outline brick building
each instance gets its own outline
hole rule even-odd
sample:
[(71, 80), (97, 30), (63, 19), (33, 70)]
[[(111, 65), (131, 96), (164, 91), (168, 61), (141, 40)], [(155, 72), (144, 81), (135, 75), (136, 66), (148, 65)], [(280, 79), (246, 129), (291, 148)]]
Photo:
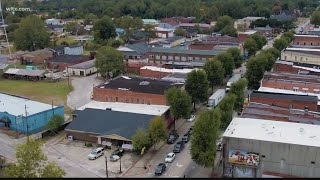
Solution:
[(149, 58), (149, 63), (160, 64), (164, 64), (168, 62), (194, 62), (192, 61), (201, 62), (205, 62), (211, 58), (212, 58), (223, 52), (224, 51), (214, 50), (209, 51), (203, 50), (193, 50), (187, 49), (167, 48), (151, 48), (149, 52), (147, 53)]
[(60, 55), (49, 59), (48, 62), (48, 68), (54, 70), (64, 71), (68, 66), (70, 66), (87, 61), (92, 60), (92, 59), (90, 56), (86, 55)]
[(275, 93), (267, 92), (255, 91), (250, 94), (250, 96), (249, 101), (252, 102), (270, 105), (280, 107), (292, 109), (298, 109), (303, 110), (307, 109), (311, 111), (317, 111), (318, 97), (316, 96), (301, 95), (289, 94)]
[(168, 69), (160, 67), (152, 66), (145, 66), (140, 68), (140, 72), (139, 75), (143, 77), (157, 78), (161, 78), (165, 77), (174, 73), (177, 73), (186, 74), (192, 71), (192, 69)]
[(296, 34), (295, 36), (294, 34), (294, 38), (291, 44), (293, 45), (297, 45), (312, 46), (320, 46), (320, 36), (316, 35), (304, 35)]
[(97, 101), (106, 102), (119, 102), (139, 104), (167, 105), (167, 103), (165, 95), (165, 91), (172, 87), (182, 87), (182, 83), (173, 83), (169, 81), (159, 80), (154, 79), (150, 78), (119, 76), (105, 83), (99, 85), (93, 88), (93, 99)]
[(289, 61), (293, 62), (309, 64), (318, 65), (320, 65), (320, 60), (319, 62), (320, 54), (320, 49), (308, 48), (295, 48), (289, 47), (287, 48), (281, 52), (281, 60)]
[(280, 89), (298, 91), (296, 92), (312, 93), (319, 94), (320, 92), (320, 81), (319, 76), (313, 75), (292, 74), (288, 73), (268, 72), (266, 72), (261, 82), (261, 87), (266, 87)]
[(317, 66), (308, 64), (291, 62), (279, 60), (277, 61), (276, 61), (273, 67), (273, 71), (276, 72), (280, 72), (296, 74), (316, 75), (320, 76), (320, 66)]

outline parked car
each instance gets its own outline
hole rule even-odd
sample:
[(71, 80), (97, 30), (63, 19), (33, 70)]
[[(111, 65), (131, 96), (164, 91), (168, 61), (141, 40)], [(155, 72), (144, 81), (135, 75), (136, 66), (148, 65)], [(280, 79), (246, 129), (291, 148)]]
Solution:
[(186, 122), (191, 122), (195, 119), (195, 115), (190, 115), (190, 117), (186, 119), (188, 121)]
[(162, 175), (163, 173), (166, 169), (166, 164), (165, 163), (162, 163), (158, 164), (158, 165), (155, 170), (155, 175)]
[(104, 149), (100, 147), (95, 149), (88, 155), (88, 158), (91, 160), (97, 159), (99, 157), (104, 155), (104, 151), (103, 153)]
[(165, 159), (165, 163), (171, 163), (175, 158), (175, 153), (172, 152), (168, 154)]
[(110, 161), (114, 162), (120, 159), (120, 156), (116, 155), (111, 155), (109, 159), (110, 159)]
[(190, 127), (188, 131), (188, 134), (191, 135), (192, 135), (193, 131), (193, 127)]
[(168, 136), (167, 142), (168, 144), (172, 144), (179, 138), (179, 134), (175, 131), (171, 131), (169, 134), (169, 138)]
[(182, 142), (183, 140), (186, 144), (190, 139), (190, 135), (191, 134), (187, 133), (183, 135), (185, 136), (182, 137)]
[(115, 149), (117, 150), (113, 151), (111, 155), (115, 155), (122, 156), (124, 152), (124, 150), (122, 149)]
[(174, 147), (173, 152), (176, 153), (180, 153), (184, 148), (184, 141), (179, 141), (179, 143), (178, 141)]

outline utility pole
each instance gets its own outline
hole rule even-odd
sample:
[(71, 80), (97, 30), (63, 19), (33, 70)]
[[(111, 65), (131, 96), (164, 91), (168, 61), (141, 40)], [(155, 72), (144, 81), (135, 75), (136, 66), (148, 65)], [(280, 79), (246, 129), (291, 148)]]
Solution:
[(108, 167), (107, 158), (108, 160), (107, 156), (105, 156), (105, 160), (106, 170), (106, 176), (108, 179)]
[(29, 126), (28, 127), (28, 122), (27, 115), (28, 117), (27, 112), (27, 107), (25, 104), (25, 111), (26, 119), (25, 117), (26, 121), (26, 126), (27, 130), (26, 128), (27, 132), (27, 142), (29, 142), (29, 134), (28, 130)]
[(68, 69), (68, 65), (67, 67), (67, 71), (68, 83), (68, 87), (70, 87), (70, 75)]
[(122, 173), (121, 166), (121, 155), (120, 157), (120, 172), (118, 173)]

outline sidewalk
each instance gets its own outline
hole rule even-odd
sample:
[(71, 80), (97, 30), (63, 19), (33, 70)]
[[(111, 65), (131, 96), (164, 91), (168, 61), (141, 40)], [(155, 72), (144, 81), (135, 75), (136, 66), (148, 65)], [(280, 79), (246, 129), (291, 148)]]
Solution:
[[(165, 141), (162, 141), (157, 144), (156, 145), (155, 149), (157, 150), (155, 152), (154, 147), (151, 147), (141, 158), (137, 160), (137, 162), (133, 164), (133, 166), (129, 168), (126, 172), (125, 172), (119, 177), (132, 177), (148, 173), (150, 170), (150, 165), (148, 165), (148, 164), (153, 157), (162, 147), (165, 143)], [(183, 119), (178, 119), (180, 120), (176, 120), (176, 129), (179, 129), (186, 121)], [(144, 168), (146, 165), (146, 169)]]

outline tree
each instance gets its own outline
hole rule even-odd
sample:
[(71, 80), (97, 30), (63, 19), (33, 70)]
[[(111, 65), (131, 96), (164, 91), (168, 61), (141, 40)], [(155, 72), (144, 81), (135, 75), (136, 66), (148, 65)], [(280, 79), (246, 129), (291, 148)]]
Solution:
[(151, 38), (155, 38), (157, 37), (156, 32), (153, 26), (148, 24), (146, 25), (144, 25), (144, 31), (146, 34), (146, 38), (148, 39), (146, 39), (149, 44)]
[(140, 17), (139, 19), (138, 17), (134, 18), (130, 16), (124, 16), (119, 19), (119, 27), (123, 28), (125, 30), (125, 34), (123, 36), (124, 41), (127, 43), (131, 37), (132, 37), (136, 30), (138, 30), (142, 28), (143, 26), (143, 22)]
[(41, 149), (42, 145), (41, 141), (35, 141), (34, 139), (30, 139), (29, 142), (24, 143), (17, 146), (16, 152), (16, 156), (17, 160), (15, 164), (10, 165), (4, 169), (4, 173), (6, 177), (11, 178), (62, 178), (66, 174), (64, 170), (59, 167), (56, 163), (47, 161), (47, 158)]
[(181, 118), (188, 118), (190, 115), (191, 110), (192, 106), (192, 100), (188, 93), (186, 91), (179, 88), (177, 88), (173, 87), (175, 88), (171, 88), (165, 92), (167, 101), (170, 106), (170, 109), (172, 114), (174, 118), (174, 130), (175, 128), (175, 120)]
[(247, 51), (249, 55), (250, 56), (255, 54), (258, 49), (258, 48), (257, 44), (255, 40), (249, 37), (249, 38), (246, 39), (244, 43), (244, 47)]
[(138, 129), (134, 135), (132, 137), (132, 141), (133, 149), (139, 152), (144, 148), (148, 148), (150, 145), (150, 139), (148, 133), (147, 133), (142, 129)]
[(19, 28), (14, 31), (14, 46), (19, 50), (25, 50), (32, 51), (45, 48), (49, 46), (50, 44), (50, 36), (47, 30), (44, 25), (44, 23), (41, 19), (36, 16), (30, 15), (23, 19), (22, 20)]
[(211, 86), (212, 90), (215, 85), (220, 85), (222, 84), (225, 72), (225, 71), (221, 62), (215, 59), (213, 59), (206, 62), (203, 68), (205, 71), (208, 77), (207, 78)]
[(294, 32), (292, 31), (288, 31), (282, 34), (284, 35), (281, 36), (288, 38), (290, 43), (294, 38)]
[(282, 9), (281, 10), (281, 6), (277, 5), (273, 7), (272, 10), (272, 14), (276, 15), (280, 14)]
[(264, 45), (268, 44), (267, 43), (267, 40), (264, 36), (259, 33), (255, 33), (249, 37), (253, 38), (251, 39), (254, 39), (257, 45), (258, 50), (259, 49), (262, 49)]
[(225, 76), (231, 75), (233, 74), (233, 70), (235, 66), (234, 64), (235, 64), (233, 59), (231, 55), (231, 54), (226, 53), (222, 53), (217, 56), (216, 55), (216, 59), (222, 63), (223, 65), (223, 67), (225, 71)]
[(104, 47), (99, 48), (96, 55), (95, 65), (97, 69), (97, 70), (101, 75), (102, 77), (106, 77), (110, 78), (110, 73), (112, 73), (112, 77), (115, 77), (124, 72), (123, 54), (115, 49), (111, 47), (106, 46), (102, 46)]
[(281, 51), (289, 45), (289, 41), (288, 43), (287, 39), (280, 37), (282, 38), (276, 39), (273, 43), (273, 47), (280, 51)]
[(52, 116), (48, 122), (45, 127), (45, 129), (51, 132), (52, 133), (56, 134), (59, 127), (64, 123), (64, 118), (60, 115), (56, 114)]
[(280, 51), (273, 47), (271, 48), (270, 48), (266, 50), (263, 50), (267, 53), (268, 53), (272, 54), (275, 59), (278, 59), (276, 58), (280, 57)]
[[(150, 121), (148, 132), (151, 142), (151, 143), (155, 145), (157, 143), (161, 140), (163, 140), (167, 138), (167, 131), (166, 127), (165, 122), (160, 116), (157, 116), (156, 118)], [(155, 146), (154, 147), (155, 149)]]
[(208, 96), (207, 91), (208, 93), (208, 89), (209, 83), (207, 79), (207, 75), (206, 75), (205, 71), (199, 69), (197, 70), (192, 70), (189, 74), (188, 72), (186, 81), (185, 85), (185, 88), (188, 93), (192, 98), (193, 107), (195, 110), (195, 104), (198, 102), (203, 102), (207, 100)]
[(224, 15), (225, 16), (220, 16), (217, 20), (217, 22), (215, 26), (215, 31), (220, 31), (225, 27), (229, 25), (233, 26), (233, 20), (230, 16)]
[(69, 32), (74, 35), (77, 35), (78, 26), (80, 26), (75, 22), (71, 22), (69, 23), (64, 25), (65, 27), (64, 28), (66, 32)]
[(237, 29), (235, 29), (233, 25), (228, 25), (226, 26), (220, 31), (222, 35), (226, 35), (234, 37), (237, 37), (238, 36)]
[(241, 110), (241, 109), (243, 106), (244, 98), (245, 94), (245, 89), (248, 83), (246, 79), (245, 78), (241, 78), (240, 80), (234, 83), (232, 83), (230, 90), (230, 94), (234, 94), (236, 97), (236, 99), (234, 105), (234, 109), (237, 111)]
[(247, 64), (247, 68), (246, 77), (248, 81), (248, 88), (251, 89), (257, 90), (260, 86), (260, 81), (263, 77), (265, 69), (264, 68), (264, 62), (262, 61), (257, 60), (256, 58), (253, 58), (249, 60)]
[(227, 51), (227, 53), (231, 55), (234, 61), (235, 67), (237, 68), (241, 67), (242, 63), (242, 58), (241, 54), (240, 49), (236, 48), (229, 48)]
[(320, 11), (316, 10), (318, 11), (314, 11), (312, 14), (310, 21), (310, 23), (315, 25), (318, 26), (320, 25)]
[(86, 16), (84, 20), (84, 25), (94, 24), (97, 20), (98, 18), (99, 20), (98, 16), (92, 13), (90, 13), (87, 15)]
[(265, 51), (262, 51), (256, 58), (260, 61), (265, 61), (265, 71), (270, 71), (272, 68), (277, 58), (274, 57), (273, 54), (269, 53)]
[(187, 34), (186, 30), (177, 28), (174, 32), (174, 35), (177, 36), (186, 36)]
[(218, 107), (221, 109), (221, 128), (223, 129), (227, 128), (227, 127), (230, 123), (231, 122), (233, 117), (234, 107), (236, 100), (236, 95), (232, 94), (228, 94), (228, 95), (224, 97), (222, 101), (220, 102)]
[(195, 123), (193, 130), (193, 133), (191, 141), (191, 155), (193, 160), (198, 164), (205, 167), (212, 167), (214, 164), (216, 152), (216, 142), (219, 136), (219, 131), (221, 120), (221, 112), (219, 108), (215, 108), (215, 109), (201, 113), (198, 119)]
[(112, 21), (110, 17), (106, 16), (104, 16), (104, 17), (100, 19), (95, 23), (93, 27), (94, 35), (94, 40), (98, 42), (98, 43), (102, 43), (104, 41), (110, 39), (108, 38), (112, 38), (116, 37), (115, 26)]

